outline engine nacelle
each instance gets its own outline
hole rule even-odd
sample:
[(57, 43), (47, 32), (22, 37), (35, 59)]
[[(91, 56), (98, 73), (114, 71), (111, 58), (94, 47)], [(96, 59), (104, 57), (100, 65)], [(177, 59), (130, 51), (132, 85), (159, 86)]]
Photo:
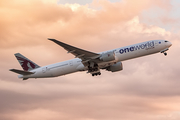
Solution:
[(123, 70), (123, 66), (121, 62), (117, 62), (116, 64), (109, 66), (106, 70), (113, 72), (115, 72)]
[(103, 53), (100, 58), (100, 60), (103, 60), (101, 61), (107, 62), (115, 60), (115, 56), (113, 51), (110, 52), (104, 53)]

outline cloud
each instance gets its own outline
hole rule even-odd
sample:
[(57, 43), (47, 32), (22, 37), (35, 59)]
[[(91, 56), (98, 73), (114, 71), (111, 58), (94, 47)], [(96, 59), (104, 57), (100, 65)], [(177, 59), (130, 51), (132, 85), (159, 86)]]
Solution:
[[(0, 74), (1, 72), (0, 81), (0, 118), (6, 120), (37, 119), (42, 119), (47, 120), (52, 119), (57, 120), (61, 119), (88, 120), (112, 120), (126, 119), (137, 120), (141, 119), (152, 120), (165, 120), (163, 119), (175, 120), (179, 119), (179, 84), (179, 73), (180, 69), (178, 65), (180, 59), (179, 54), (180, 43), (179, 41), (180, 35), (170, 30), (168, 30), (161, 26), (167, 23), (161, 18), (162, 25), (143, 22), (142, 19), (149, 19), (143, 12), (157, 7), (166, 11), (171, 11), (174, 6), (170, 5), (171, 0), (159, 0), (153, 1), (149, 0), (143, 1), (138, 0), (135, 2), (131, 0), (125, 0), (114, 3), (106, 0), (95, 0), (90, 4), (82, 5), (76, 4), (60, 4), (55, 0), (18, 0), (10, 1), (0, 0), (0, 53)], [(41, 66), (70, 59), (75, 57), (57, 45), (47, 40), (49, 37), (58, 39), (62, 41), (80, 48), (95, 52), (99, 52), (153, 39), (166, 39), (172, 42), (173, 45), (168, 52), (168, 56), (165, 57), (163, 54), (156, 54), (123, 62), (124, 70), (119, 72), (113, 73), (102, 70), (102, 75), (97, 77), (93, 77), (85, 72), (81, 72), (55, 78), (41, 79), (30, 79), (27, 81), (22, 81), (17, 78), (17, 75), (8, 71), (11, 67), (21, 69), (13, 54), (19, 52)], [(161, 12), (156, 12), (157, 16), (162, 17)], [(172, 16), (166, 16), (171, 19)]]
[[(69, 41), (73, 37), (75, 41), (82, 41), (89, 40), (88, 38), (93, 39), (89, 36), (93, 36), (95, 37), (99, 36), (103, 36), (113, 29), (117, 25), (121, 26), (124, 22), (128, 21), (140, 14), (143, 9), (151, 7), (154, 3), (150, 1), (144, 1), (134, 3), (133, 1), (129, 0), (117, 3), (112, 3), (108, 1), (94, 1), (94, 4), (102, 6), (102, 10), (95, 10), (88, 7), (88, 5), (83, 6), (76, 4), (69, 4), (63, 5), (61, 4), (49, 3), (42, 1), (30, 1), (16, 1), (9, 3), (3, 2), (1, 12), (0, 12), (3, 17), (1, 22), (2, 26), (0, 30), (1, 42), (1, 47), (9, 47), (27, 45), (33, 45), (43, 44), (42, 40), (48, 37), (55, 37), (61, 39), (65, 41)], [(161, 7), (159, 4), (161, 0), (158, 0), (157, 3)], [(130, 5), (135, 4), (134, 7)], [(164, 2), (162, 6), (164, 8)], [(96, 26), (96, 29), (93, 27)]]

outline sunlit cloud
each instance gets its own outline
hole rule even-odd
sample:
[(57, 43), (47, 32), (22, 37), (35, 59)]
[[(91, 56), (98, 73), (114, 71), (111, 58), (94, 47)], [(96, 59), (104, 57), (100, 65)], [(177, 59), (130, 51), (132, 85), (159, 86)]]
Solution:
[[(137, 120), (141, 119), (152, 120), (179, 120), (180, 90), (179, 83), (180, 85), (179, 76), (180, 69), (178, 64), (180, 59), (178, 55), (180, 51), (180, 37), (179, 30), (174, 33), (174, 29), (179, 29), (179, 18), (172, 17), (170, 14), (175, 8), (174, 4), (171, 4), (172, 0), (155, 0), (157, 1), (148, 0), (144, 1), (140, 0), (135, 1), (131, 0), (110, 1), (106, 0), (95, 0), (88, 4), (83, 4), (75, 2), (72, 4), (69, 3), (63, 4), (57, 0), (16, 0), (12, 1), (0, 0), (0, 55), (1, 53), (0, 61), (1, 71), (0, 82), (0, 118), (4, 120), (28, 120), (32, 119), (57, 120), (61, 119), (66, 120), (70, 119), (77, 120), (112, 120), (126, 119)], [(94, 52), (99, 52), (108, 50), (154, 39), (165, 39), (172, 42), (172, 46), (168, 52), (168, 56), (159, 53), (149, 56), (135, 59), (127, 61), (123, 61), (124, 70), (119, 72), (113, 73), (102, 70), (102, 75), (97, 77), (93, 77), (85, 72), (80, 72), (55, 78), (41, 79), (31, 79), (24, 81), (18, 79), (16, 74), (10, 72), (9, 68), (21, 68), (13, 54), (19, 52), (36, 63), (41, 66), (70, 59), (75, 57), (59, 46), (46, 39), (48, 38), (55, 38), (71, 45)], [(160, 10), (167, 11), (168, 15), (164, 16), (164, 12), (154, 12), (154, 7)], [(174, 26), (173, 29), (166, 29), (166, 25), (173, 22)], [(153, 17), (151, 12), (158, 17)], [(154, 18), (153, 21), (149, 18)]]

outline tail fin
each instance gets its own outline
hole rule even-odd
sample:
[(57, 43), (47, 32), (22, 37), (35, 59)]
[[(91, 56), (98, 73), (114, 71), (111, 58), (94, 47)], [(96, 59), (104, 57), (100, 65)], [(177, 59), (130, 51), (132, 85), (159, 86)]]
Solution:
[(35, 63), (30, 60), (19, 53), (15, 53), (17, 54), (14, 54), (20, 64), (24, 71), (28, 71), (32, 70), (36, 68), (37, 68), (41, 67), (39, 66)]

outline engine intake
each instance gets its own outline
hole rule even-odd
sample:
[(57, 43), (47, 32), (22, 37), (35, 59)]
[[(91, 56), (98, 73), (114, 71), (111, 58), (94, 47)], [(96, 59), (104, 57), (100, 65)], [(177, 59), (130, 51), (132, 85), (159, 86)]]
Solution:
[(115, 60), (115, 56), (113, 51), (110, 52), (104, 53), (103, 53), (100, 58), (100, 60), (103, 60), (101, 61), (107, 62)]
[(116, 64), (109, 66), (106, 70), (113, 72), (115, 72), (123, 70), (123, 67), (122, 62), (117, 62)]

